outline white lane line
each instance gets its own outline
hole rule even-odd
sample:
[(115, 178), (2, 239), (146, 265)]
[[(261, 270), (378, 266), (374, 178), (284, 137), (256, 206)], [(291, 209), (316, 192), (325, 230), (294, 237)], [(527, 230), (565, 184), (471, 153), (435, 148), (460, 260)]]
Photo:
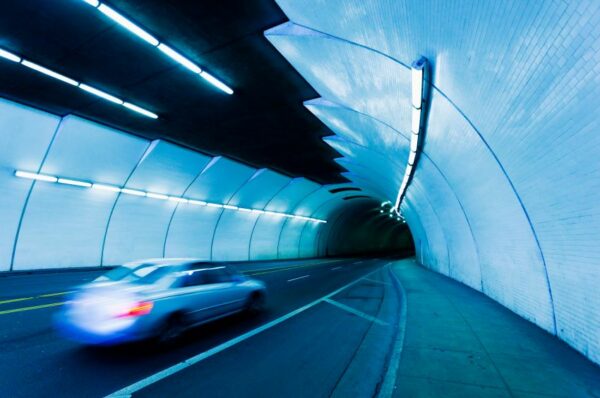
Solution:
[(365, 278), (365, 280), (370, 282), (377, 283), (385, 285), (390, 286), (391, 284), (387, 282), (375, 280), (370, 278)]
[(388, 398), (392, 397), (395, 388), (396, 380), (403, 347), (407, 315), (407, 296), (403, 286), (399, 278), (389, 266), (392, 263), (388, 263), (388, 271), (392, 274), (396, 287), (398, 288), (399, 298), (401, 302), (400, 317), (396, 338), (392, 348), (392, 354), (388, 364), (388, 368), (379, 393), (378, 398)]
[(305, 275), (300, 277), (294, 278), (287, 280), (287, 282), (291, 282), (302, 279), (310, 277), (310, 275)]
[(325, 299), (324, 301), (346, 311), (353, 314), (380, 325), (385, 326), (390, 325), (386, 322), (382, 321), (377, 318), (360, 311), (348, 306), (336, 301), (329, 299)]
[(107, 398), (122, 398), (131, 397), (132, 394), (146, 387), (172, 375), (203, 360), (208, 358), (252, 337), (285, 321), (309, 309), (348, 288), (374, 273), (380, 270), (376, 269), (348, 284), (312, 302), (289, 313), (237, 337), (212, 348), (147, 377), (120, 390), (107, 396)]
[(330, 270), (334, 271), (333, 270), (341, 269), (343, 267), (339, 266), (337, 267), (335, 267)]

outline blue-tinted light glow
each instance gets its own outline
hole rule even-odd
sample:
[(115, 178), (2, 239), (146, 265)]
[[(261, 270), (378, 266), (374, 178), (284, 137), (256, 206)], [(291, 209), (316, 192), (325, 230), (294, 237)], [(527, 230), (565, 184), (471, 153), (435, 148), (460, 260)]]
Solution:
[[(106, 16), (126, 29), (158, 49), (173, 60), (200, 76), (211, 84), (229, 95), (233, 94), (233, 90), (223, 82), (206, 72), (199, 66), (186, 57), (164, 43), (162, 43), (154, 36), (133, 22), (122, 15), (117, 11), (103, 3), (97, 0), (82, 0), (96, 8)], [(156, 118), (154, 114), (136, 106), (131, 107), (125, 102), (123, 105), (135, 111), (152, 118)]]
[(82, 83), (82, 84), (79, 85), (80, 88), (90, 93), (107, 100), (120, 105), (124, 103), (123, 102), (122, 100), (109, 94), (95, 88)]
[(0, 57), (2, 57), (9, 60), (17, 63), (21, 61), (21, 58), (5, 50), (1, 49), (0, 50)]
[(37, 71), (46, 75), (62, 81), (73, 86), (77, 86), (78, 82), (72, 79), (34, 63), (26, 60), (22, 60), (21, 64), (29, 68)]
[(162, 52), (177, 62), (193, 72), (199, 74), (202, 72), (201, 68), (188, 59), (171, 48), (163, 43), (157, 46)]
[(109, 185), (94, 183), (92, 185), (92, 189), (107, 191), (114, 192), (119, 192), (122, 190), (118, 187)]
[(188, 203), (188, 199), (187, 199), (180, 197), (170, 196), (169, 195), (168, 200), (171, 201), (179, 203)]
[(37, 180), (49, 182), (57, 182), (57, 177), (46, 175), (41, 174), (22, 171), (15, 171), (15, 176), (22, 178)]
[(64, 178), (58, 178), (57, 182), (61, 184), (77, 186), (82, 187), (86, 187), (88, 188), (92, 186), (92, 184), (88, 182)]
[(172, 196), (156, 193), (149, 192), (111, 185), (98, 183), (93, 183), (86, 181), (47, 175), (19, 170), (14, 171), (16, 177), (75, 186), (130, 195), (155, 199), (172, 201), (178, 203), (189, 203), (189, 204), (234, 210), (249, 213), (267, 214), (279, 217), (285, 217), (309, 221), (319, 223), (326, 223), (327, 221), (310, 217), (276, 212), (257, 209), (246, 208), (225, 204), (209, 203), (201, 200)]
[(145, 195), (149, 198), (163, 200), (168, 200), (169, 197), (167, 195), (149, 192)]
[(98, 10), (114, 21), (128, 30), (137, 36), (154, 46), (156, 46), (160, 43), (157, 39), (147, 32), (111, 8), (104, 4), (99, 4)]
[(73, 86), (78, 87), (85, 91), (104, 99), (123, 106), (137, 113), (153, 119), (157, 119), (158, 115), (134, 104), (122, 100), (114, 96), (83, 83), (80, 83), (73, 79), (49, 69), (43, 66), (21, 58), (5, 50), (0, 49), (0, 57), (15, 62), (19, 63), (24, 66), (31, 69)]
[(210, 83), (224, 92), (230, 95), (233, 94), (233, 90), (229, 87), (205, 71), (200, 72), (200, 76)]
[(122, 188), (121, 191), (122, 193), (131, 195), (135, 196), (139, 196), (144, 197), (147, 195), (146, 192), (141, 191), (132, 189), (124, 188)]
[(159, 117), (156, 114), (138, 106), (127, 102), (123, 102), (123, 106), (134, 111), (151, 118), (153, 119), (157, 119)]

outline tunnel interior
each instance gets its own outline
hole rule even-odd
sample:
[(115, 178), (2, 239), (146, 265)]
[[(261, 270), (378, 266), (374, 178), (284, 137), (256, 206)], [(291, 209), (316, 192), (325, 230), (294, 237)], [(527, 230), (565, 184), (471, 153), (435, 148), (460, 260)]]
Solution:
[[(72, 381), (115, 366), (104, 386), (96, 379), (80, 391), (89, 396), (192, 395), (205, 390), (220, 396), (445, 396), (600, 396), (599, 204), (600, 200), (599, 38), (600, 5), (593, 1), (260, 0), (204, 2), (107, 0), (9, 1), (0, 16), (0, 322), (9, 351), (0, 355), (0, 385), (16, 396), (38, 396), (48, 385), (33, 381), (38, 370), (18, 361), (29, 354), (74, 396), (80, 386)], [(172, 260), (173, 278), (222, 268), (229, 288), (255, 286), (251, 295), (191, 311), (187, 307), (167, 314), (157, 331), (200, 326), (204, 337), (163, 352), (82, 354), (68, 338), (60, 340), (59, 324), (86, 288), (104, 280), (101, 273), (137, 260), (160, 267)], [(135, 288), (136, 305), (123, 316), (156, 315), (155, 303)], [(255, 302), (267, 290), (271, 307), (254, 318), (245, 317)], [(235, 386), (229, 383), (238, 366), (257, 366)], [(185, 318), (202, 310), (216, 315), (194, 323)], [(56, 358), (69, 358), (63, 375), (53, 367)], [(220, 313), (213, 308), (227, 305), (232, 311)]]

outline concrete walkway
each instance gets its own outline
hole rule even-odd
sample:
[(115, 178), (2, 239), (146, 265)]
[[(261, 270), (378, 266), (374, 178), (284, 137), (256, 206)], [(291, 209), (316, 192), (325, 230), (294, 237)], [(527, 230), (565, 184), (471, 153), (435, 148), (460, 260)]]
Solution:
[(570, 397), (600, 397), (600, 368), (564, 343), (480, 293), (460, 283), (417, 265), (414, 260), (397, 261), (392, 268), (403, 288), (406, 301), (406, 323), (404, 327), (404, 339), (393, 393), (393, 397)]

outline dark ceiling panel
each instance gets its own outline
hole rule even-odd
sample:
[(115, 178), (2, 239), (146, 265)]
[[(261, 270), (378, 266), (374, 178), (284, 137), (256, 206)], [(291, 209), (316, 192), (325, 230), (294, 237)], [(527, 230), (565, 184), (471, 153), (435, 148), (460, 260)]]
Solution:
[(162, 138), (214, 155), (223, 155), (249, 163), (256, 167), (268, 167), (292, 176), (303, 176), (321, 183), (345, 182), (339, 174), (342, 170), (333, 160), (338, 154), (320, 139), (331, 131), (303, 107), (301, 102), (319, 96), (268, 42), (263, 35), (264, 30), (286, 21), (285, 16), (272, 0), (233, 1), (115, 0), (107, 3), (235, 89), (233, 96), (225, 95), (80, 0), (12, 0), (3, 3), (3, 11), (0, 15), (0, 45), (33, 61), (155, 112), (160, 116), (158, 120), (143, 118), (123, 108), (96, 98), (85, 92), (6, 61), (0, 60), (0, 95), (60, 114), (74, 113), (151, 139)]

